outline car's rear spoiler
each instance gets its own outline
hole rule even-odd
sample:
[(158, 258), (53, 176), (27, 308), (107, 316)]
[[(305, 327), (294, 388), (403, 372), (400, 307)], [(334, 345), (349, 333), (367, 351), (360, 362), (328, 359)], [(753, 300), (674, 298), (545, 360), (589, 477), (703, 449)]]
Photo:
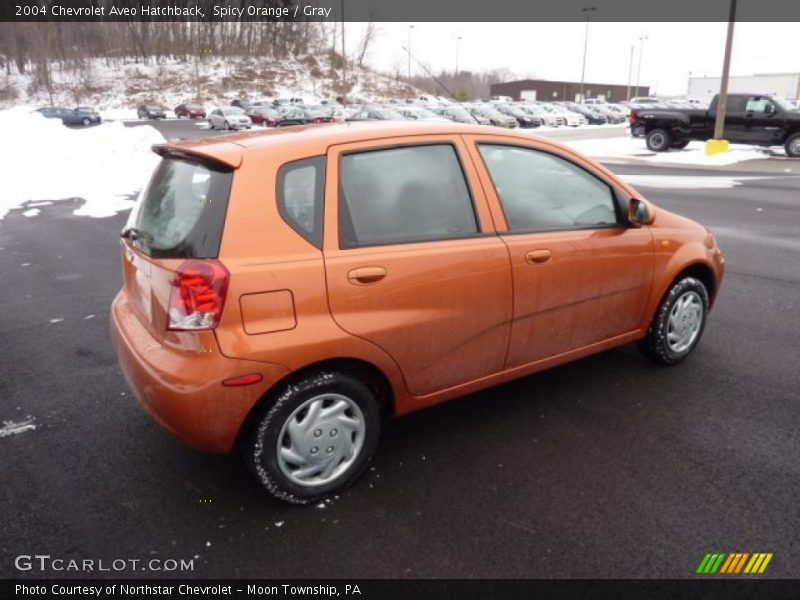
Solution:
[(205, 142), (200, 143), (178, 144), (167, 143), (153, 145), (151, 150), (163, 157), (170, 156), (182, 156), (220, 164), (236, 170), (242, 163), (242, 157), (241, 148), (233, 144), (215, 142), (211, 143)]

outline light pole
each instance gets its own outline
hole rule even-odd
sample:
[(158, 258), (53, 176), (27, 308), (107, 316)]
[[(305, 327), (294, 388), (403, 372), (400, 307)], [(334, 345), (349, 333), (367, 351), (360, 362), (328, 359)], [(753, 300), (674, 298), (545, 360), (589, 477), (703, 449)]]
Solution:
[(627, 101), (630, 101), (631, 95), (632, 71), (634, 58), (635, 46), (633, 43), (631, 46), (631, 50), (629, 68), (629, 73), (627, 89)]
[[(715, 121), (714, 140), (719, 141), (723, 140), (726, 111), (728, 85), (733, 39), (737, 0), (731, 0), (723, 67), (720, 90), (718, 95), (717, 110)], [(720, 144), (714, 145), (707, 147), (707, 153), (727, 150), (727, 142), (723, 142), (724, 146)]]
[(414, 25), (409, 25), (408, 32), (408, 81), (409, 87), (411, 84), (411, 35), (413, 28), (414, 30)]
[(639, 58), (638, 64), (637, 71), (636, 85), (635, 96), (639, 96), (640, 92), (640, 79), (642, 60), (644, 42), (649, 39), (647, 35), (639, 36), (640, 47)]
[(455, 64), (455, 73), (454, 73), (457, 77), (459, 70), (459, 44), (462, 38), (463, 37), (459, 36), (456, 39), (456, 43)]
[(580, 10), (586, 14), (586, 21), (584, 41), (584, 47), (581, 78), (580, 89), (580, 102), (583, 103), (584, 99), (584, 83), (586, 62), (588, 43), (588, 37), (589, 25), (591, 13), (595, 11), (597, 7), (585, 7)]
[(341, 18), (342, 16), (341, 28), (342, 59), (342, 92), (343, 96), (346, 93), (344, 89), (346, 86), (346, 63), (347, 65), (345, 42), (345, 23), (344, 4), (344, 0), (341, 0)]

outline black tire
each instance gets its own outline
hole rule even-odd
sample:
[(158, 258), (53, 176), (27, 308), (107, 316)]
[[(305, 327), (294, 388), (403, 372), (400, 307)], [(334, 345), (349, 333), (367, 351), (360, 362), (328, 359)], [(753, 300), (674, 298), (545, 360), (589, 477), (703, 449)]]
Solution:
[[(682, 361), (694, 350), (702, 336), (706, 324), (709, 305), (709, 298), (707, 289), (701, 281), (693, 277), (685, 276), (674, 283), (664, 297), (655, 314), (646, 336), (638, 342), (639, 349), (654, 362), (665, 365), (672, 365)], [(668, 337), (670, 316), (678, 301), (688, 295), (694, 293), (699, 299), (702, 310), (699, 329), (687, 347), (676, 350), (670, 343)]]
[(672, 142), (670, 147), (674, 149), (682, 149), (687, 147), (690, 141), (688, 140), (681, 140), (679, 141), (674, 141)]
[(789, 136), (786, 141), (785, 145), (785, 149), (787, 156), (792, 157), (800, 157), (800, 133), (796, 133)]
[[(333, 371), (323, 371), (309, 375), (282, 388), (259, 407), (249, 420), (240, 440), (239, 449), (247, 465), (266, 490), (277, 499), (294, 504), (308, 504), (340, 491), (353, 483), (365, 470), (377, 445), (380, 432), (380, 414), (375, 396), (369, 387), (354, 377), (344, 373)], [(331, 481), (311, 486), (302, 485), (289, 478), (279, 465), (278, 454), (278, 441), (284, 426), (296, 410), (309, 400), (327, 393), (335, 393), (346, 397), (357, 405), (363, 415), (364, 427), (360, 448), (351, 464)], [(337, 434), (335, 430), (322, 433), (323, 439)]]
[(654, 129), (647, 133), (646, 140), (647, 148), (652, 151), (657, 152), (665, 152), (669, 150), (672, 142), (671, 135), (665, 129)]
[(231, 126), (229, 122), (227, 121), (225, 121), (224, 124), (224, 129), (227, 130), (231, 130)]

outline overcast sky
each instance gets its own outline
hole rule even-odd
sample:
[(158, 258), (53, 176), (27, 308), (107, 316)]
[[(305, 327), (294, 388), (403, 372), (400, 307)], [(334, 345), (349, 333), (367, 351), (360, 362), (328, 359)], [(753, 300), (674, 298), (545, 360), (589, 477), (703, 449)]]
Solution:
[[(444, 69), (451, 71), (455, 68), (457, 36), (461, 36), (458, 55), (459, 69), (470, 70), (509, 69), (521, 78), (534, 77), (555, 80), (580, 80), (585, 23), (413, 23), (411, 43), (413, 54), (435, 72)], [(597, 23), (590, 23), (586, 73), (586, 82), (627, 84), (631, 59), (631, 45), (635, 46), (632, 80), (635, 85), (639, 58), (639, 37), (646, 35), (641, 71), (641, 85), (651, 85), (655, 93), (670, 95), (686, 93), (688, 74), (718, 76), (721, 72), (727, 23)], [(744, 75), (760, 73), (800, 72), (800, 23), (736, 23), (731, 75)], [(396, 63), (402, 65), (402, 73), (406, 72), (407, 57), (401, 47), (407, 44), (410, 23), (379, 23), (380, 33), (370, 54), (371, 63), (380, 70), (393, 71)], [(346, 36), (355, 43), (364, 24), (348, 23)], [(419, 71), (412, 61), (412, 71)]]

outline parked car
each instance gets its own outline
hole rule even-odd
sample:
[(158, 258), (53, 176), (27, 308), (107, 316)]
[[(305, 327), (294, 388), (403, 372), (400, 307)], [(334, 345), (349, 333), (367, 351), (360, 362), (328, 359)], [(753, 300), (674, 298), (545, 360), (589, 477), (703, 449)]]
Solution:
[(396, 111), (409, 120), (430, 121), (449, 121), (449, 119), (434, 112), (423, 106), (417, 105), (407, 104), (393, 107)]
[(509, 128), (515, 128), (519, 126), (517, 120), (513, 117), (502, 113), (498, 111), (490, 104), (472, 104), (466, 108), (474, 115), (488, 120), (490, 125)]
[(305, 125), (310, 122), (303, 107), (287, 103), (287, 104), (278, 105), (277, 110), (281, 118), (277, 126), (282, 127), (298, 125)]
[(166, 118), (166, 109), (159, 105), (149, 104), (147, 105), (141, 105), (137, 110), (137, 115), (139, 119), (162, 119)]
[(282, 117), (276, 109), (270, 106), (258, 105), (253, 105), (246, 113), (254, 125), (261, 125), (267, 127), (276, 127), (282, 119)]
[(304, 116), (309, 124), (334, 123), (334, 117), (331, 111), (326, 110), (325, 107), (317, 106), (303, 106), (303, 110)]
[(407, 119), (396, 110), (390, 108), (373, 106), (375, 107), (362, 107), (346, 117), (347, 121), (382, 120), (397, 121), (402, 121)]
[(600, 114), (606, 117), (608, 124), (618, 124), (625, 123), (627, 120), (626, 116), (620, 112), (611, 108), (608, 104), (602, 103), (591, 105), (591, 109)]
[(256, 104), (246, 99), (235, 99), (231, 101), (230, 107), (231, 106), (240, 108), (246, 112), (252, 108)]
[(214, 109), (209, 115), (208, 119), (211, 129), (222, 129), (229, 130), (251, 128), (252, 122), (243, 109), (239, 107), (229, 106)]
[(562, 117), (566, 126), (576, 127), (587, 124), (586, 118), (581, 113), (574, 112), (561, 105), (550, 103), (537, 102), (545, 109)]
[[(727, 95), (723, 138), (734, 143), (768, 146), (784, 145), (787, 156), (800, 158), (800, 115), (787, 101), (775, 96), (736, 93)], [(708, 109), (638, 109), (631, 112), (630, 123), (633, 132), (645, 136), (648, 149), (658, 152), (684, 148), (692, 140), (706, 141), (712, 138), (717, 114), (718, 96), (715, 95)]]
[(446, 105), (444, 106), (439, 106), (432, 109), (434, 113), (443, 117), (451, 121), (462, 123), (477, 123), (483, 125), (490, 125), (490, 119), (477, 115), (475, 115), (461, 106), (455, 105)]
[(536, 128), (542, 126), (542, 119), (522, 110), (519, 106), (511, 104), (506, 104), (496, 103), (495, 107), (498, 111), (509, 116), (514, 117), (517, 121), (520, 127), (525, 128)]
[(197, 118), (206, 118), (206, 111), (204, 107), (198, 104), (182, 103), (175, 107), (174, 112), (177, 118), (181, 118), (184, 117), (192, 119)]
[(109, 311), (112, 337), (122, 371), (137, 399), (159, 424), (190, 446), (219, 454), (238, 450), (264, 488), (278, 499), (299, 504), (318, 501), (352, 483), (365, 469), (379, 439), (381, 418), (403, 414), (634, 341), (655, 361), (668, 366), (686, 359), (698, 345), (724, 276), (724, 257), (708, 228), (652, 204), (620, 178), (561, 144), (523, 133), (454, 123), (387, 122), (361, 128), (342, 125), (307, 129), (302, 137), (262, 134), (237, 145), (202, 140), (166, 143), (153, 148), (162, 158), (121, 235), (123, 284)]
[(64, 125), (78, 125), (87, 126), (100, 123), (102, 119), (98, 113), (94, 111), (90, 112), (80, 112), (62, 107), (43, 107), (35, 110), (47, 118), (57, 118), (61, 120)]
[(574, 112), (576, 112), (584, 116), (588, 124), (597, 125), (608, 124), (608, 117), (588, 106), (571, 102), (566, 102), (562, 104), (568, 109)]
[(548, 110), (537, 103), (518, 103), (517, 105), (522, 111), (539, 118), (544, 126), (553, 127), (558, 127), (564, 125), (567, 121), (559, 114)]

